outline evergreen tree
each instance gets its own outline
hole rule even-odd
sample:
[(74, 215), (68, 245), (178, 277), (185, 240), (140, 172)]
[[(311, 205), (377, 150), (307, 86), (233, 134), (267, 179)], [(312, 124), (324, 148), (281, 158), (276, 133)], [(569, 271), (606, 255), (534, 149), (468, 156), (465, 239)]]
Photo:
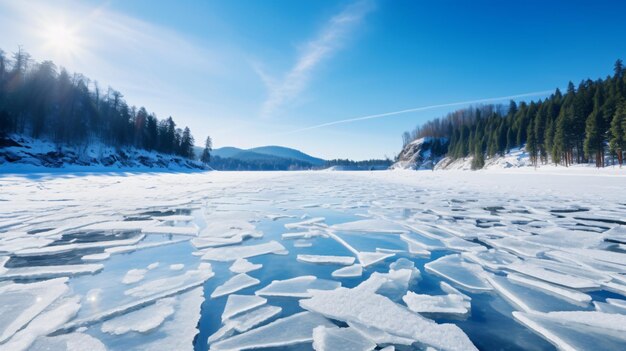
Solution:
[(622, 100), (617, 109), (612, 119), (610, 133), (611, 131), (610, 143), (609, 143), (611, 152), (617, 156), (620, 167), (622, 166), (623, 162), (623, 154), (626, 149), (626, 102)]
[(0, 133), (5, 135), (14, 133), (35, 138), (47, 139), (58, 144), (81, 145), (94, 141), (98, 141), (114, 147), (128, 146), (168, 153), (185, 154), (187, 158), (192, 156), (188, 146), (194, 140), (190, 132), (176, 132), (175, 123), (171, 117), (161, 122), (143, 107), (138, 109), (129, 106), (124, 100), (122, 94), (110, 88), (103, 94), (97, 83), (93, 84), (94, 89), (90, 90), (91, 83), (89, 79), (79, 74), (71, 74), (63, 68), (58, 69), (51, 61), (33, 63), (29, 55), (20, 48), (13, 56), (12, 60), (7, 59), (5, 54), (0, 49)]
[(185, 127), (185, 128), (180, 138), (180, 150), (179, 154), (184, 157), (188, 158), (192, 158), (194, 154), (194, 149), (193, 151), (194, 143), (194, 139), (188, 127)]
[(537, 166), (538, 152), (538, 148), (537, 141), (535, 135), (534, 120), (531, 120), (530, 124), (528, 125), (527, 130), (528, 139), (526, 145), (526, 151), (528, 152), (531, 162), (535, 167)]
[(483, 168), (485, 163), (483, 151), (482, 153), (482, 146), (480, 143), (476, 143), (474, 152), (472, 153), (474, 154), (471, 165), (472, 170), (476, 170), (481, 169)]
[(205, 143), (205, 146), (202, 153), (200, 160), (205, 164), (209, 164), (211, 160), (212, 144), (212, 140), (210, 136), (207, 136)]

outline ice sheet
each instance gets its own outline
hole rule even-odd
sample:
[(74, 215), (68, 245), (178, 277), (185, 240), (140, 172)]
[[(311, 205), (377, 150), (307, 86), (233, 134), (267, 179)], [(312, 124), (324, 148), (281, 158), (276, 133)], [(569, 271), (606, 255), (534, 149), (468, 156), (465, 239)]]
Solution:
[(207, 250), (202, 257), (203, 260), (226, 261), (233, 261), (242, 258), (248, 258), (271, 253), (278, 254), (284, 254), (286, 250), (283, 245), (282, 245), (276, 241), (271, 241), (266, 243), (254, 245), (217, 248), (212, 248)]
[(147, 333), (157, 328), (170, 316), (174, 313), (175, 298), (171, 297), (160, 300), (150, 306), (141, 309), (137, 311), (130, 312), (119, 317), (114, 318), (103, 323), (101, 329), (103, 332), (115, 335), (120, 335), (131, 332)]
[(341, 256), (319, 255), (304, 255), (302, 254), (297, 256), (297, 260), (302, 262), (324, 264), (350, 265), (354, 264), (355, 258), (350, 256)]
[(354, 322), (367, 326), (371, 326), (386, 332), (406, 338), (413, 339), (442, 350), (476, 350), (476, 348), (465, 334), (457, 326), (450, 324), (437, 324), (414, 313), (402, 306), (397, 304), (385, 297), (373, 292), (367, 288), (357, 287), (352, 289), (342, 288), (326, 291), (318, 290), (312, 291), (312, 298), (300, 300), (300, 306), (307, 310), (321, 314), (329, 318), (349, 323)]
[(331, 290), (341, 286), (341, 283), (333, 281), (316, 278), (315, 276), (301, 276), (284, 280), (275, 280), (265, 287), (255, 292), (256, 295), (263, 296), (272, 296), (295, 297), (299, 298), (304, 297), (311, 297), (311, 289), (322, 290)]
[(331, 328), (320, 326), (313, 329), (313, 349), (317, 351), (347, 350), (358, 351), (364, 351), (373, 350), (376, 346), (376, 344), (366, 339), (358, 332), (351, 328)]
[(253, 295), (244, 295), (230, 294), (228, 298), (222, 314), (222, 321), (229, 319), (239, 314), (260, 306), (265, 304), (268, 301), (264, 298)]
[(211, 295), (211, 298), (215, 298), (233, 293), (248, 287), (256, 285), (260, 283), (258, 279), (251, 277), (245, 273), (241, 273), (234, 276), (223, 284), (215, 289)]
[(212, 344), (210, 350), (245, 350), (257, 348), (287, 346), (313, 341), (313, 329), (319, 326), (328, 327), (335, 327), (332, 323), (326, 319), (316, 314), (308, 312), (301, 312), (288, 317), (283, 318), (266, 325)]

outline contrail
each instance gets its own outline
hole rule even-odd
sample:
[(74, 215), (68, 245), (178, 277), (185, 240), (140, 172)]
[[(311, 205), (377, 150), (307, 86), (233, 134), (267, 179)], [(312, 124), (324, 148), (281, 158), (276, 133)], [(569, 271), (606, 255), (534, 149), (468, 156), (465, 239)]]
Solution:
[(375, 119), (402, 114), (413, 112), (423, 111), (441, 108), (483, 103), (487, 103), (520, 98), (525, 97), (544, 95), (550, 94), (554, 90), (545, 90), (547, 91), (533, 92), (508, 96), (467, 101), (449, 103), (419, 107), (384, 113), (369, 115), (347, 119), (339, 120), (320, 124), (275, 134), (276, 135), (286, 135), (335, 125), (351, 123), (366, 120)]

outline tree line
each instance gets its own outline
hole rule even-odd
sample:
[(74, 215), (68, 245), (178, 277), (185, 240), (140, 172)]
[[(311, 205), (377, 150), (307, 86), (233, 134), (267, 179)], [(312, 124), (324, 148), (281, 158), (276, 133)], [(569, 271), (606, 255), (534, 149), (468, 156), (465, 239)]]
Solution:
[(20, 48), (10, 59), (0, 49), (0, 136), (15, 133), (39, 139), (46, 138), (59, 144), (78, 145), (96, 141), (115, 147), (131, 146), (136, 148), (193, 158), (194, 139), (188, 127), (178, 128), (172, 117), (159, 120), (154, 113), (150, 113), (143, 107), (129, 106), (121, 93), (109, 87), (104, 92), (97, 83), (80, 74), (71, 74), (63, 68), (58, 69), (52, 61), (35, 62)]
[(555, 164), (569, 165), (594, 161), (597, 167), (602, 167), (606, 164), (605, 155), (609, 154), (615, 164), (615, 157), (621, 166), (623, 162), (623, 155), (626, 150), (626, 70), (621, 60), (616, 60), (613, 75), (593, 81), (589, 79), (582, 81), (577, 87), (570, 81), (564, 94), (558, 88), (549, 97), (535, 101), (518, 103), (511, 101), (508, 106), (500, 105), (489, 105), (459, 109), (442, 118), (432, 120), (402, 135), (404, 145), (422, 137), (434, 137), (446, 139), (448, 146), (446, 152), (448, 156), (454, 159), (473, 156), (473, 168), (478, 169), (484, 166), (485, 158), (504, 154), (512, 149), (524, 146), (533, 164), (553, 162)]
[(329, 168), (335, 166), (347, 167), (350, 169), (363, 169), (367, 170), (372, 169), (386, 169), (390, 167), (393, 163), (391, 159), (387, 158), (385, 159), (375, 159), (356, 161), (348, 159), (337, 159), (329, 160), (325, 161), (323, 168)]

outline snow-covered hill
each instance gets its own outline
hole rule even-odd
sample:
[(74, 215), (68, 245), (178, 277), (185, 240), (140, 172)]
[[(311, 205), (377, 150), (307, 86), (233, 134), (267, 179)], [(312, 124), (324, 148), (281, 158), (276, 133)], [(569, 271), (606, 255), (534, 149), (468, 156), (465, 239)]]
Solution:
[(425, 169), (433, 169), (433, 164), (437, 164), (445, 155), (446, 145), (448, 141), (444, 138), (438, 138), (426, 137), (417, 139), (406, 145), (400, 153), (396, 162), (391, 167), (391, 169), (412, 169), (416, 170)]
[(49, 141), (34, 139), (27, 137), (13, 135), (0, 139), (0, 173), (15, 171), (45, 169), (53, 168), (95, 170), (99, 169), (108, 170), (122, 169), (135, 170), (154, 170), (158, 169), (171, 170), (200, 170), (206, 168), (202, 163), (177, 156), (139, 149), (132, 147), (116, 148), (97, 142), (79, 146), (61, 146)]
[[(432, 151), (432, 138), (420, 138), (406, 145), (398, 157), (398, 161), (391, 166), (391, 169), (432, 170), (434, 160), (434, 170), (472, 170), (472, 164), (473, 156), (457, 159), (453, 159), (440, 153), (435, 153), (434, 158)], [(503, 156), (486, 157), (483, 169), (503, 169), (501, 170), (522, 168), (535, 167), (531, 162), (530, 155), (526, 152), (525, 147), (520, 148), (515, 148), (511, 150)], [(577, 164), (572, 167), (576, 168), (594, 168), (595, 164), (590, 163), (588, 164)], [(553, 167), (566, 168), (561, 166), (556, 166), (550, 161), (546, 164), (540, 164), (536, 167), (542, 168), (547, 167)], [(610, 166), (611, 157), (607, 155), (606, 160), (606, 166)]]
[[(533, 165), (528, 154), (525, 150), (525, 148), (516, 148), (502, 156), (497, 156), (485, 159), (485, 164), (483, 169), (504, 169), (526, 167), (533, 167)], [(441, 159), (435, 166), (435, 170), (471, 170), (473, 156), (454, 160), (448, 157)]]

